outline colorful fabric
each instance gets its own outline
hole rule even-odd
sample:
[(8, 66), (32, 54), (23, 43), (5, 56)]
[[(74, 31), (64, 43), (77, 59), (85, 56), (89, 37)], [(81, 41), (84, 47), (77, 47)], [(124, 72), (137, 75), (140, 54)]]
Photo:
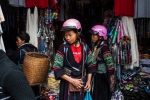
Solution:
[[(99, 45), (96, 50), (97, 51), (95, 51), (92, 53), (99, 51), (99, 53), (97, 57), (97, 66), (98, 70), (97, 73), (107, 73), (107, 70), (109, 72), (113, 72), (115, 67), (115, 65), (113, 61), (111, 53), (108, 46), (105, 44), (101, 44), (103, 45)], [(96, 52), (95, 55), (97, 54)]]
[(82, 57), (81, 53), (82, 51), (81, 52), (82, 48), (81, 45), (77, 47), (76, 47), (73, 45), (71, 45), (71, 49), (72, 49), (75, 61), (78, 63), (80, 62)]
[(131, 39), (131, 49), (132, 63), (124, 67), (132, 69), (135, 67), (139, 67), (139, 54), (138, 50), (137, 39), (135, 27), (133, 17), (131, 17), (123, 16), (121, 19), (123, 23), (123, 28), (125, 36), (129, 36)]
[(99, 45), (98, 45), (96, 50), (99, 50), (99, 53), (96, 60), (97, 60), (97, 69), (98, 67), (97, 74), (96, 72), (93, 76), (92, 93), (93, 100), (110, 100), (110, 93), (109, 86), (110, 88), (109, 84), (110, 86), (109, 79), (110, 75), (114, 74), (115, 65), (113, 61), (109, 47), (103, 42)]

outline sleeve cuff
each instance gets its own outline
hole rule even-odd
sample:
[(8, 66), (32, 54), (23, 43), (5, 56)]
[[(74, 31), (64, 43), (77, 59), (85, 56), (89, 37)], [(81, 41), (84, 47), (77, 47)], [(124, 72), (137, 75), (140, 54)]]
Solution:
[(89, 73), (93, 73), (97, 72), (97, 67), (94, 67), (87, 69), (86, 73), (88, 74)]
[(61, 70), (54, 71), (55, 78), (56, 80), (60, 80), (60, 77), (65, 74), (65, 70), (63, 69), (59, 69)]
[(108, 72), (109, 77), (114, 74), (114, 70), (110, 71), (109, 69)]

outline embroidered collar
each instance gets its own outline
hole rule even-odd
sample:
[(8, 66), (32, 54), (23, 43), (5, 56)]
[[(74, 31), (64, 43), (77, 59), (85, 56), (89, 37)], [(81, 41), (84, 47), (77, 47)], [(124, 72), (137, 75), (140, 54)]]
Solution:
[(25, 43), (21, 45), (17, 48), (19, 48), (27, 44), (31, 44), (29, 43)]

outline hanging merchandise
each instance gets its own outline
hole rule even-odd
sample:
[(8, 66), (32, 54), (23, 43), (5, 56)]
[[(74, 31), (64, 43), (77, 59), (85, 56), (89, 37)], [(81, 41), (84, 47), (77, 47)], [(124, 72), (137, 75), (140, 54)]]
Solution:
[(112, 50), (112, 52), (114, 56), (113, 56), (115, 63), (116, 61), (116, 66), (117, 64), (122, 65), (124, 65), (122, 66), (130, 64), (132, 62), (131, 49), (131, 40), (128, 36), (124, 36), (123, 25), (122, 21), (120, 20), (116, 20), (115, 25), (114, 23), (115, 27), (114, 25), (112, 29), (110, 32), (109, 34), (108, 32), (108, 36), (110, 36), (109, 41), (110, 47)]
[[(116, 42), (118, 45), (120, 41), (123, 36), (124, 36), (123, 27), (122, 28), (123, 25), (121, 20), (116, 20), (114, 24), (111, 28), (110, 32), (108, 32), (109, 39), (109, 43), (110, 45), (114, 45)], [(108, 26), (108, 28), (109, 28), (109, 27)]]
[(113, 35), (112, 39), (111, 44), (115, 44), (116, 42), (117, 37), (118, 33), (118, 29), (119, 25), (117, 22), (117, 24), (114, 31), (112, 32), (114, 32)]
[(106, 10), (104, 14), (105, 18), (103, 24), (105, 27), (109, 27), (107, 25), (109, 24), (114, 15), (114, 12), (111, 10), (107, 10), (107, 12)]
[(134, 15), (134, 8), (135, 0), (114, 0), (114, 8), (115, 16), (121, 16), (119, 15), (125, 16), (129, 16), (133, 17)]
[(25, 0), (26, 6), (28, 8), (33, 7), (37, 6), (35, 7), (42, 8), (48, 8), (49, 7), (48, 3), (49, 4), (48, 0)]
[(134, 18), (130, 17), (123, 16), (121, 19), (123, 23), (123, 25), (124, 35), (130, 37), (131, 39), (131, 49), (132, 61), (131, 65), (130, 65), (127, 67), (133, 69), (133, 67), (139, 67), (139, 55), (137, 41), (136, 33), (134, 24), (133, 19)]
[(11, 6), (18, 7), (25, 7), (25, 0), (8, 0), (8, 1)]
[(121, 40), (119, 44), (118, 51), (118, 57), (117, 64), (123, 65), (130, 64), (132, 61), (131, 57), (132, 59), (131, 54), (131, 39), (129, 37), (125, 36), (121, 39)]
[(150, 0), (135, 0), (135, 7), (134, 5), (135, 9), (134, 13), (135, 11), (135, 16), (133, 17), (138, 18), (145, 18), (143, 17), (148, 18), (150, 18)]
[(37, 7), (34, 7), (34, 12), (35, 13), (31, 14), (31, 10), (32, 9), (28, 8), (27, 15), (27, 20), (26, 24), (27, 22), (26, 27), (26, 31), (30, 36), (30, 43), (31, 43), (36, 47), (38, 47), (37, 35), (38, 29), (38, 12)]
[[(69, 18), (65, 16), (68, 16), (69, 7), (68, 2), (68, 0), (61, 0), (60, 9), (60, 16), (59, 21), (64, 21), (64, 20)], [(66, 17), (66, 18), (65, 19), (65, 17)]]
[(0, 5), (0, 49), (2, 49), (5, 53), (5, 49), (3, 40), (2, 35), (3, 31), (1, 25), (1, 23), (5, 21), (5, 19), (3, 15), (3, 13)]
[(0, 35), (0, 49), (2, 49), (5, 53), (6, 51), (4, 45), (3, 39), (1, 33)]
[(5, 17), (4, 19), (3, 13), (0, 5), (0, 23), (6, 20), (5, 19)]
[(58, 95), (59, 89), (58, 84), (59, 86), (59, 81), (56, 81), (54, 77), (54, 73), (51, 70), (53, 63), (55, 54), (54, 45), (53, 41), (55, 40), (55, 29), (53, 24), (55, 19), (58, 19), (58, 13), (56, 11), (57, 7), (55, 8), (48, 8), (44, 10), (40, 10), (39, 23), (38, 27), (39, 27), (37, 35), (38, 37), (38, 45), (39, 43), (38, 47), (39, 51), (49, 56), (50, 58), (51, 63), (50, 61), (50, 63), (49, 74), (47, 78), (46, 85), (41, 93), (41, 97), (42, 99), (51, 100), (58, 100)]
[(58, 18), (58, 14), (59, 13), (55, 12), (55, 9), (51, 9), (49, 8), (45, 10), (40, 10), (39, 23), (39, 30), (37, 34), (39, 42), (37, 43), (40, 44), (38, 48), (39, 48), (39, 51), (44, 53), (50, 56), (51, 60), (51, 66), (52, 64), (52, 63), (54, 59), (53, 60), (54, 56), (54, 49), (53, 42), (55, 38), (55, 31), (53, 23), (54, 20)]

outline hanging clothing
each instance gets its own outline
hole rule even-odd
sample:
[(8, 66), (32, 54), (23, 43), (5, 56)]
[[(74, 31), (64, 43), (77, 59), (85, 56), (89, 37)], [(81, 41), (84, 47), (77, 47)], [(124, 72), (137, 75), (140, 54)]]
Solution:
[[(65, 21), (63, 20), (68, 19), (68, 13), (69, 9), (68, 0), (61, 0), (60, 11), (60, 16), (59, 21)], [(64, 6), (65, 6), (65, 7), (64, 8)]]
[(1, 35), (3, 32), (1, 25), (1, 23), (5, 21), (4, 16), (0, 5), (0, 49), (2, 49), (5, 53), (5, 49), (3, 41), (2, 35)]
[(48, 0), (25, 0), (26, 6), (28, 8), (33, 7), (37, 6), (35, 7), (42, 8), (48, 8), (49, 7), (48, 3), (49, 4)]
[(0, 5), (0, 23), (4, 21), (5, 21), (4, 16)]
[(6, 52), (3, 40), (2, 36), (0, 34), (0, 49), (1, 49), (5, 52)]
[(137, 18), (144, 17), (150, 18), (150, 0), (136, 0), (135, 3), (135, 16), (133, 17)]
[(38, 47), (38, 41), (37, 37), (38, 27), (38, 12), (37, 7), (34, 7), (34, 12), (32, 15), (31, 12), (30, 8), (28, 8), (27, 15), (27, 20), (26, 24), (27, 22), (26, 27), (26, 34), (27, 32), (30, 36), (30, 43), (34, 45), (36, 47)]
[(134, 24), (133, 17), (131, 17), (123, 16), (122, 19), (123, 23), (124, 33), (125, 36), (129, 36), (131, 39), (131, 47), (132, 61), (131, 65), (127, 66), (129, 68), (133, 69), (135, 67), (139, 67), (139, 55), (137, 41), (136, 33)]
[(125, 16), (129, 16), (133, 17), (134, 15), (134, 8), (135, 0), (114, 0), (114, 6), (115, 16), (121, 16), (119, 15)]
[(0, 34), (4, 33), (3, 32), (1, 25), (0, 23)]
[[(69, 82), (61, 78), (62, 75), (68, 75), (70, 77), (77, 78), (81, 77), (82, 70), (83, 58), (83, 56), (80, 62), (78, 63), (75, 61), (72, 50), (70, 44), (62, 44), (59, 48), (56, 54), (53, 66), (53, 70), (54, 70), (55, 77), (58, 81), (58, 79), (62, 80), (60, 81), (60, 85), (59, 100), (83, 100), (84, 94), (85, 93), (79, 92), (69, 92), (68, 88), (69, 84)], [(92, 58), (92, 54), (89, 47), (87, 47), (85, 51), (84, 46), (87, 44), (83, 44), (85, 45), (80, 44), (82, 47), (82, 51), (84, 48), (84, 50), (81, 55), (84, 53), (85, 55), (84, 59), (85, 63), (83, 63), (87, 66), (84, 66), (84, 71), (86, 71), (86, 74), (91, 73), (97, 72), (96, 71), (96, 61)]]
[(18, 7), (25, 7), (25, 0), (8, 0), (8, 1), (11, 6)]

